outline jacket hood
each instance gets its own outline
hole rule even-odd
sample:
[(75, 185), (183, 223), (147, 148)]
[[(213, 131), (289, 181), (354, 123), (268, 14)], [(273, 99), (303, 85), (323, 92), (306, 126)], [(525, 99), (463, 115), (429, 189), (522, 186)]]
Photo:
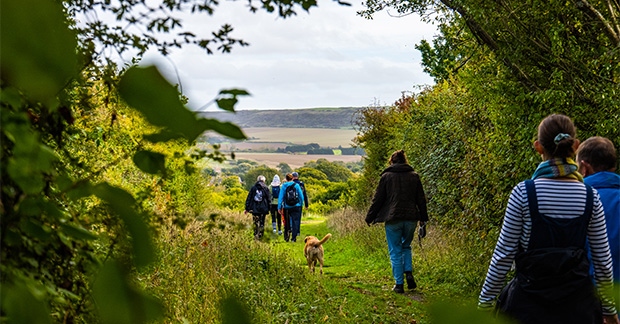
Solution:
[(279, 176), (279, 175), (275, 174), (277, 175), (274, 175), (273, 180), (271, 183), (271, 186), (279, 186), (281, 183)]
[(412, 167), (409, 165), (405, 163), (395, 163), (386, 168), (382, 173), (383, 174), (389, 172), (399, 173), (410, 172), (414, 171)]
[(620, 189), (620, 176), (614, 173), (610, 172), (602, 171), (604, 172), (599, 172), (589, 176), (584, 179), (584, 182), (596, 188), (609, 188)]

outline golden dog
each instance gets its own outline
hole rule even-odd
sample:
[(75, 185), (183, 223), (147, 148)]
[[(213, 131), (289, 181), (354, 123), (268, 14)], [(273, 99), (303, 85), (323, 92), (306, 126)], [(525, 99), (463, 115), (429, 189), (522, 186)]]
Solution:
[(319, 241), (316, 237), (312, 236), (307, 236), (304, 241), (305, 242), (304, 253), (308, 263), (309, 270), (314, 273), (317, 260), (320, 265), (320, 274), (322, 274), (323, 260), (324, 251), (322, 245), (324, 243), (331, 237), (331, 234), (327, 234), (323, 239)]

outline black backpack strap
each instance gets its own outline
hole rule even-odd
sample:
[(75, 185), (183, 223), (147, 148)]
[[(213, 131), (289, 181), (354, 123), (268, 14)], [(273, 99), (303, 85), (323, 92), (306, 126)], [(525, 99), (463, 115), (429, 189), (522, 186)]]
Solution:
[(535, 185), (533, 180), (527, 179), (529, 180), (525, 180), (526, 191), (530, 213), (530, 217), (538, 216), (539, 214), (538, 208), (537, 197), (535, 189)]
[(587, 195), (586, 198), (586, 205), (583, 216), (584, 215), (589, 219), (590, 219), (592, 214), (593, 208), (593, 190), (591, 186), (587, 184), (584, 183), (586, 190)]

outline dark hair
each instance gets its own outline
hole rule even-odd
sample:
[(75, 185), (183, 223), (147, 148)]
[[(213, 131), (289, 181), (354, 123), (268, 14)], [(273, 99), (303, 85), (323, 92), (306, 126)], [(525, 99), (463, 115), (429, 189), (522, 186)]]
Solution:
[(594, 172), (608, 171), (616, 168), (617, 156), (613, 143), (609, 139), (602, 137), (592, 137), (580, 144), (577, 154), (580, 161), (582, 160), (588, 163), (592, 166)]
[(404, 150), (400, 150), (396, 151), (391, 155), (390, 160), (389, 159), (390, 164), (401, 163), (407, 163), (407, 159)]
[(293, 177), (291, 173), (287, 173), (285, 177), (287, 181), (289, 181), (293, 180)]
[(573, 157), (575, 153), (573, 146), (576, 139), (576, 129), (571, 119), (567, 116), (559, 114), (553, 114), (548, 116), (542, 121), (538, 127), (538, 140), (543, 147), (546, 153), (552, 158), (564, 158)]

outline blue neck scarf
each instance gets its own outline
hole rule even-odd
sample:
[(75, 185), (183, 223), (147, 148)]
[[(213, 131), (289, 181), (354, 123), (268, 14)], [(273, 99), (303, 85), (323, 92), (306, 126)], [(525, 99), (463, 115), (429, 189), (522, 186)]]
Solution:
[(561, 177), (573, 179), (583, 182), (583, 177), (578, 171), (578, 166), (575, 161), (571, 158), (554, 158), (541, 163), (533, 174), (532, 179), (543, 178), (559, 178)]

